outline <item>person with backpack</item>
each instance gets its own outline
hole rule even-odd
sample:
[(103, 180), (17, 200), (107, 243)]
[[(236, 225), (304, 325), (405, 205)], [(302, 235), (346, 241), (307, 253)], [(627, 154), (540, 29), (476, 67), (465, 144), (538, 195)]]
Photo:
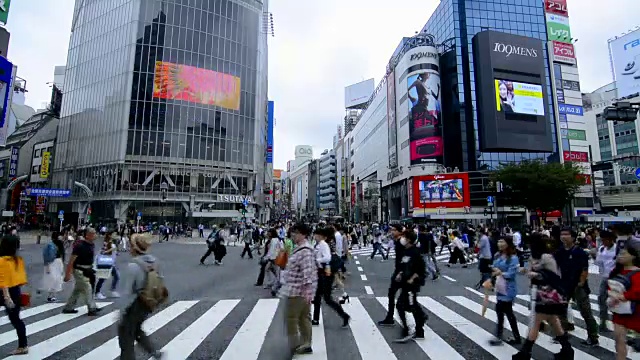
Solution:
[[(404, 248), (402, 256), (397, 266), (396, 275), (394, 280), (400, 289), (400, 294), (396, 306), (402, 325), (401, 336), (396, 342), (405, 343), (412, 339), (424, 339), (424, 327), (426, 316), (421, 306), (417, 300), (417, 294), (425, 283), (427, 269), (420, 250), (416, 247), (417, 237), (414, 231), (410, 229), (405, 231), (399, 241), (399, 245)], [(410, 334), (406, 319), (406, 312), (412, 313), (415, 321), (415, 334)]]
[(119, 311), (119, 320), (117, 328), (120, 351), (120, 360), (136, 360), (135, 345), (136, 340), (145, 351), (156, 359), (161, 359), (163, 355), (143, 330), (142, 326), (144, 322), (168, 297), (168, 292), (158, 270), (157, 259), (149, 253), (151, 242), (151, 236), (147, 234), (133, 234), (129, 246), (132, 259), (124, 271), (122, 282), (122, 296), (117, 303)]
[(63, 278), (64, 274), (64, 260), (65, 254), (64, 245), (59, 232), (53, 232), (51, 242), (47, 243), (43, 249), (43, 253), (44, 273), (40, 290), (47, 293), (47, 302), (53, 302), (58, 301), (54, 295), (62, 291)]
[[(226, 248), (223, 244), (224, 240), (222, 236), (223, 225), (221, 225), (220, 229), (213, 228), (206, 241), (207, 245), (207, 250), (200, 260), (200, 265), (205, 265), (204, 261), (212, 254), (214, 255), (215, 263), (217, 265), (222, 265), (221, 261), (226, 253)], [(219, 247), (224, 247), (224, 255), (220, 256), (222, 251)]]
[(627, 242), (616, 258), (617, 265), (609, 277), (608, 284), (608, 299), (607, 301), (609, 308), (613, 313), (614, 333), (614, 337), (616, 345), (616, 360), (627, 359), (627, 344), (626, 339), (628, 330), (640, 332), (640, 307), (637, 306), (640, 302), (640, 241), (633, 240)]

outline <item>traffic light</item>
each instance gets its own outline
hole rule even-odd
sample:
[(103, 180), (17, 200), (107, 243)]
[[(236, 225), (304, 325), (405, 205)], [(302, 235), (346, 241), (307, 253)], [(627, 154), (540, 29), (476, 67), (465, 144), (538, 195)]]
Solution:
[(635, 121), (637, 118), (638, 108), (633, 106), (630, 102), (626, 101), (622, 101), (616, 103), (612, 106), (605, 108), (603, 113), (603, 117), (607, 120), (613, 121), (630, 122)]

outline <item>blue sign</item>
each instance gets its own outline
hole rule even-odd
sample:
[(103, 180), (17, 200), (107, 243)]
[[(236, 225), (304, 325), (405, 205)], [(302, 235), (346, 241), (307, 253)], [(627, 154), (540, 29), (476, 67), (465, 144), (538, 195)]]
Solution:
[(636, 168), (635, 175), (637, 179), (640, 179), (640, 168), (638, 168), (637, 170)]
[(58, 216), (59, 215), (64, 215), (64, 210), (59, 210)]
[(143, 216), (142, 215), (142, 212), (138, 212), (137, 215), (139, 217)]
[(487, 203), (489, 204), (493, 204), (494, 202), (494, 197), (492, 196), (488, 196), (487, 199)]
[[(7, 111), (8, 102), (10, 91), (9, 91), (12, 87), (13, 72), (14, 68), (13, 64), (5, 58), (0, 56), (0, 102), (2, 103), (2, 107), (0, 113), (0, 128), (4, 128)], [(4, 146), (6, 144), (4, 142), (0, 145)]]
[(9, 166), (9, 177), (15, 177), (17, 174), (17, 169), (19, 153), (19, 149), (16, 147), (11, 147), (11, 154)]
[(273, 163), (273, 156), (274, 134), (274, 101), (268, 101), (267, 116), (268, 123), (267, 126), (267, 146), (266, 163)]
[(568, 104), (559, 104), (558, 109), (559, 113), (562, 114), (570, 115), (583, 116), (583, 107), (581, 106), (572, 105)]
[(594, 214), (593, 210), (576, 210), (576, 216), (587, 215), (592, 215)]
[(244, 199), (242, 202), (242, 203), (245, 207), (249, 205), (247, 204), (249, 204), (247, 199)]
[(67, 197), (71, 196), (71, 190), (61, 189), (39, 188), (32, 188), (26, 190), (27, 195), (32, 196), (38, 196), (59, 197)]

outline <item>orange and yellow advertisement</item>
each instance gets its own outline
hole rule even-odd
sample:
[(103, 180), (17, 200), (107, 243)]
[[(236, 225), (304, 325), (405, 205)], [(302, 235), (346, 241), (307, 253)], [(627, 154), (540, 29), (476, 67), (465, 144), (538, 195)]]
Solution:
[(188, 101), (191, 102), (219, 106), (225, 108), (235, 110), (239, 110), (240, 104), (240, 92), (241, 78), (218, 72), (189, 66), (165, 62), (157, 61), (155, 70), (154, 89), (153, 97), (157, 98)]

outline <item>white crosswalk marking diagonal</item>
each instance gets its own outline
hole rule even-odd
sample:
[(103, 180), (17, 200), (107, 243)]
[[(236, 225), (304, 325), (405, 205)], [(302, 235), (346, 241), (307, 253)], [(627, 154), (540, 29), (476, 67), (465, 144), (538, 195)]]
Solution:
[[(425, 339), (401, 344), (393, 342), (394, 334), (399, 334), (400, 326), (390, 330), (378, 326), (374, 319), (387, 309), (387, 299), (383, 297), (369, 298), (351, 298), (351, 303), (345, 305), (345, 311), (351, 316), (350, 329), (339, 329), (341, 321), (335, 314), (325, 317), (331, 310), (323, 306), (319, 326), (313, 326), (313, 353), (295, 358), (313, 360), (342, 360), (347, 357), (370, 360), (412, 360), (416, 358), (434, 360), (462, 360), (469, 357), (487, 359), (509, 359), (517, 350), (515, 346), (491, 346), (488, 342), (494, 335), (497, 316), (494, 310), (496, 296), (489, 296), (490, 305), (484, 317), (481, 316), (483, 294), (468, 287), (468, 296), (418, 297), (418, 301), (431, 316), (424, 327)], [(213, 357), (220, 360), (261, 360), (280, 359), (287, 346), (284, 325), (285, 305), (281, 299), (224, 299), (226, 300), (175, 301), (152, 315), (142, 326), (157, 344), (165, 344), (162, 348), (167, 360), (180, 360)], [(31, 345), (28, 357), (12, 357), (8, 359), (49, 359), (112, 360), (120, 355), (116, 331), (117, 313), (111, 303), (102, 303), (103, 311), (98, 317), (86, 317), (82, 308), (78, 314), (60, 314), (60, 304), (47, 304), (27, 309), (23, 312)], [(615, 357), (615, 343), (611, 335), (600, 335), (600, 346), (591, 348), (574, 348), (577, 359), (592, 360)], [(560, 350), (549, 335), (541, 333), (533, 353), (536, 358), (545, 358)], [(15, 348), (17, 338), (11, 325), (6, 323), (0, 326), (0, 353), (5, 353)], [(518, 328), (522, 336), (526, 336), (527, 328), (528, 308), (521, 304), (530, 301), (526, 295), (517, 298), (513, 308), (518, 318)], [(587, 335), (582, 319), (577, 317), (576, 330), (571, 332), (571, 338), (586, 339)], [(628, 359), (640, 360), (640, 353), (629, 352)], [(177, 325), (181, 331), (170, 330)], [(348, 348), (351, 353), (342, 355)], [(510, 330), (507, 322), (505, 329)]]

